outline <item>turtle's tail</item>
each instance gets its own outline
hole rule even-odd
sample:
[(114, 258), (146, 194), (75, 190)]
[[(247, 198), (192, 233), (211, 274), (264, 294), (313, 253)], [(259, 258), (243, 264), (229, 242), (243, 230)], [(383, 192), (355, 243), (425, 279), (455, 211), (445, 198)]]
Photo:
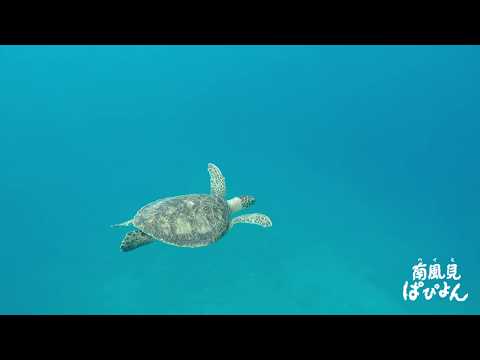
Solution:
[(117, 224), (111, 225), (111, 227), (123, 227), (131, 225), (131, 224), (133, 221), (133, 219), (130, 219), (130, 220)]

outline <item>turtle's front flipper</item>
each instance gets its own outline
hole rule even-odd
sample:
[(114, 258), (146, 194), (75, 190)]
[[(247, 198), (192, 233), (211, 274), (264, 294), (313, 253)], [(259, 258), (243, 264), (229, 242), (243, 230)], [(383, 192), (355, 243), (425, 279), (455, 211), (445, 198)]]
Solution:
[(124, 252), (133, 250), (141, 246), (149, 244), (155, 241), (155, 239), (146, 234), (139, 230), (135, 230), (126, 234), (124, 238), (121, 243), (120, 248)]
[(230, 223), (230, 228), (239, 223), (244, 223), (255, 224), (264, 227), (270, 227), (272, 226), (272, 222), (270, 218), (266, 215), (258, 213), (254, 213), (252, 214), (248, 214), (239, 216), (232, 219)]
[(226, 186), (225, 179), (220, 170), (217, 166), (209, 162), (208, 166), (208, 170), (210, 177), (211, 194), (219, 197), (224, 198), (226, 194)]

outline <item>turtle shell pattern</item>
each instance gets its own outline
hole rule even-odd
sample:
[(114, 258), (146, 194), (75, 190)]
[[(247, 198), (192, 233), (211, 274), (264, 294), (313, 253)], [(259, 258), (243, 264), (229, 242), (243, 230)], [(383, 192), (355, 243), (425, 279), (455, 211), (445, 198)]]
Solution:
[(205, 246), (220, 239), (227, 232), (229, 225), (229, 217), (230, 211), (227, 202), (223, 198), (215, 196), (203, 194), (193, 194), (173, 197), (158, 200), (148, 204), (139, 210), (133, 219), (133, 225), (142, 231), (154, 238), (172, 245), (184, 247), (196, 247)]

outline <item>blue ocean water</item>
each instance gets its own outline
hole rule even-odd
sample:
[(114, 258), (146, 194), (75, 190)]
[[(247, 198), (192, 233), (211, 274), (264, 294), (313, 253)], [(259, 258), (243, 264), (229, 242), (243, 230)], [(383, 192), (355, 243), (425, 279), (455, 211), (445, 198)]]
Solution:
[[(2, 224), (0, 260), (1, 285), (0, 314), (480, 314), (480, 206), (480, 171), (477, 163), (480, 152), (480, 47), (472, 46), (0, 46), (0, 217)], [(274, 223), (271, 229), (239, 224), (220, 241), (206, 248), (186, 249), (155, 243), (125, 254), (118, 247), (127, 229), (112, 229), (109, 225), (129, 219), (142, 205), (162, 197), (209, 191), (208, 161), (218, 165), (226, 178), (229, 197), (251, 193), (258, 200), (253, 208), (243, 211), (268, 213)], [(428, 265), (435, 257), (443, 270), (453, 256), (462, 275), (460, 293), (470, 295), (464, 303), (439, 298), (404, 301), (402, 293), (404, 282), (412, 280), (412, 267), (420, 257)]]

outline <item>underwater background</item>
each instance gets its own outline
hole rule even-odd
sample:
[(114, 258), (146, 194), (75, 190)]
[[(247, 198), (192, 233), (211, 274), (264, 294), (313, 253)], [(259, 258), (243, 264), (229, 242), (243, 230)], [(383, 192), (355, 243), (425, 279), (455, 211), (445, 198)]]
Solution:
[[(480, 169), (480, 46), (0, 46), (0, 240), (0, 314), (480, 314)], [(246, 224), (237, 225), (220, 241), (206, 248), (177, 248), (160, 242), (123, 254), (118, 247), (128, 229), (109, 226), (130, 219), (141, 206), (159, 198), (183, 194), (209, 192), (208, 162), (216, 163), (226, 177), (228, 197), (247, 194), (256, 196), (257, 204), (241, 213), (262, 212), (272, 217), (272, 229)], [(443, 271), (453, 256), (462, 277), (459, 295), (470, 294), (464, 303), (442, 299), (405, 301), (402, 294), (404, 282), (412, 280), (412, 267), (420, 257), (428, 265), (436, 258)]]

